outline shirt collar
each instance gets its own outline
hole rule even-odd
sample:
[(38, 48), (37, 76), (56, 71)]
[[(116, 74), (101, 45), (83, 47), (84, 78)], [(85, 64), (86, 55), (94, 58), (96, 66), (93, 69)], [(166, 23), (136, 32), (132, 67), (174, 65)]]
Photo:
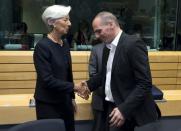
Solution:
[(117, 47), (120, 37), (122, 33), (122, 30), (121, 30), (110, 44), (106, 44), (106, 47), (110, 49), (113, 47)]

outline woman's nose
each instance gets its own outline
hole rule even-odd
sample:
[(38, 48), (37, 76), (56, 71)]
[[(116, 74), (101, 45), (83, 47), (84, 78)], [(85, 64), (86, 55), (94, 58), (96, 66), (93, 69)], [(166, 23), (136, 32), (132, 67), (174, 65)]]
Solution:
[(71, 25), (71, 23), (69, 19), (68, 24), (70, 27)]

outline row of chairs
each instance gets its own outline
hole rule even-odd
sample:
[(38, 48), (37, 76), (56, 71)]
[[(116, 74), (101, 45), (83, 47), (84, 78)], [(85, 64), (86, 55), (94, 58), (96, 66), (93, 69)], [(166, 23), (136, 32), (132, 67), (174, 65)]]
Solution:
[(14, 126), (7, 131), (65, 131), (64, 121), (61, 119), (41, 119), (43, 120), (38, 120), (26, 122), (18, 125)]

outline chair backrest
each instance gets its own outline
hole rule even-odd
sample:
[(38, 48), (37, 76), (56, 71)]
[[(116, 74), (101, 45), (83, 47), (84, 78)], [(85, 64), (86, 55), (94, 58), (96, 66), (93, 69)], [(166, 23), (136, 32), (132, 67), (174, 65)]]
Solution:
[(35, 47), (39, 40), (41, 40), (43, 38), (43, 34), (34, 34), (34, 46), (32, 47)]
[(64, 121), (60, 119), (41, 119), (43, 120), (38, 120), (26, 122), (15, 126), (9, 129), (9, 131), (65, 131)]

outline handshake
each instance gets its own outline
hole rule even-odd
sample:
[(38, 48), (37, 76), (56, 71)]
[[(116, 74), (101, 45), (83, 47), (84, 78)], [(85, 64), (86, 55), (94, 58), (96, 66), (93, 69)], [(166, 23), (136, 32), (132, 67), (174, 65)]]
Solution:
[(89, 96), (91, 93), (87, 85), (86, 81), (83, 81), (78, 84), (75, 84), (74, 89), (75, 92), (77, 92), (77, 95), (86, 100), (90, 99), (89, 98)]

